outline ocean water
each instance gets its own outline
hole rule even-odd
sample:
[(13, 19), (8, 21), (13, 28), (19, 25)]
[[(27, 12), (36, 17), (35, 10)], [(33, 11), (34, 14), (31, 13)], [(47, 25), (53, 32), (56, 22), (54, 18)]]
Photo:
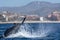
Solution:
[[(20, 26), (18, 30), (17, 28), (18, 32), (17, 30), (15, 34), (14, 33), (7, 36), (9, 37), (5, 38), (1, 38), (0, 40), (60, 40), (60, 23), (25, 23), (22, 25), (18, 25)], [(13, 26), (15, 24), (0, 24), (0, 36), (4, 34), (5, 30)]]

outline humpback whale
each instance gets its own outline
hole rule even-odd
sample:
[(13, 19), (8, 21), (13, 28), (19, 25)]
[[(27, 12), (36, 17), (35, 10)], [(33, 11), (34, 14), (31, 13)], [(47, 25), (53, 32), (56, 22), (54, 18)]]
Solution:
[(7, 29), (1, 37), (0, 35), (0, 38), (5, 38), (11, 34), (14, 33), (16, 33), (17, 29), (23, 24), (26, 18), (26, 16), (25, 16), (21, 24), (19, 23), (14, 23), (14, 27), (13, 25), (12, 27)]

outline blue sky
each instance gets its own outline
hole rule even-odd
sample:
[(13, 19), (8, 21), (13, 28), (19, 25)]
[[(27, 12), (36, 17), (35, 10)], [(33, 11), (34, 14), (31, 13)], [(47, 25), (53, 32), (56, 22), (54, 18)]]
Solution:
[(17, 7), (25, 5), (33, 1), (43, 1), (55, 3), (60, 3), (60, 0), (0, 0), (0, 7)]

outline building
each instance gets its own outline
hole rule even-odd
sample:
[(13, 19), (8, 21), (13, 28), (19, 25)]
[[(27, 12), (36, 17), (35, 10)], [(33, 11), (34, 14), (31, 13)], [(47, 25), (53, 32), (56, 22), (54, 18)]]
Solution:
[(60, 21), (60, 12), (59, 11), (55, 11), (54, 13), (53, 11), (53, 15), (57, 17), (57, 21)]
[(60, 21), (60, 12), (56, 11), (53, 12), (46, 17), (48, 20), (53, 21)]
[(2, 22), (6, 21), (6, 19), (4, 15), (2, 14), (0, 14), (0, 22)]
[(26, 17), (26, 21), (40, 21), (40, 17), (37, 15), (27, 15)]

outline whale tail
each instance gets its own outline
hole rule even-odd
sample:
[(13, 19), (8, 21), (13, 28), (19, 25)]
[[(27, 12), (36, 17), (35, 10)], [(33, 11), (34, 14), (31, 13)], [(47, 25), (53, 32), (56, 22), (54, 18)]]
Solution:
[[(0, 36), (0, 40), (1, 38), (5, 38), (9, 33), (7, 32), (10, 31), (11, 33), (12, 29), (18, 26), (19, 24), (19, 23), (14, 23), (15, 26), (12, 27), (6, 30), (2, 36)], [(21, 24), (19, 25), (22, 25), (24, 22), (26, 18), (26, 16), (25, 16)], [(4, 35), (4, 36), (3, 37), (3, 35)], [(10, 30), (10, 29), (11, 29), (11, 30)]]

